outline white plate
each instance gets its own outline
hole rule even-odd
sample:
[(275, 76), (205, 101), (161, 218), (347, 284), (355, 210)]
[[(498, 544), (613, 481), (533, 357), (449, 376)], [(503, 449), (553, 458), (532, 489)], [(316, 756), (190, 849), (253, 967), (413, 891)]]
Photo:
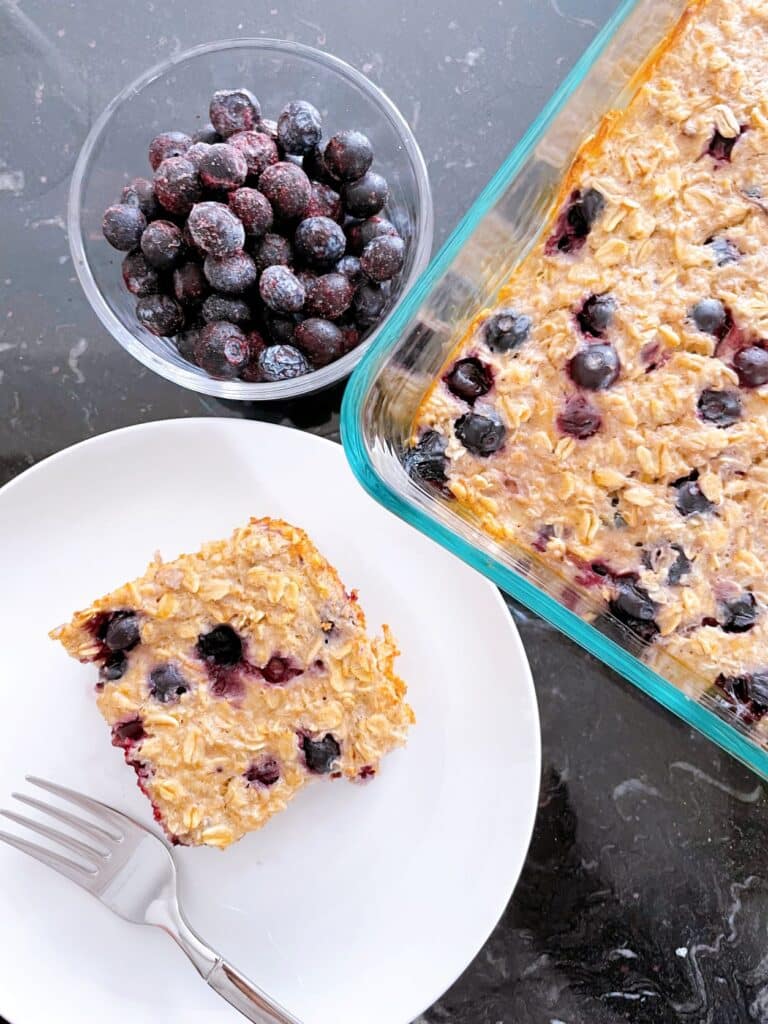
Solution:
[[(468, 567), (376, 505), (357, 485), (338, 446), (307, 434), (261, 423), (227, 419), (188, 419), (147, 424), (107, 434), (68, 449), (23, 474), (0, 492), (0, 805), (32, 772), (83, 790), (151, 824), (151, 815), (94, 705), (94, 669), (72, 662), (45, 633), (91, 599), (140, 573), (157, 548), (168, 558), (228, 532), (252, 515), (280, 516), (305, 528), (351, 588), (357, 586), (371, 629), (389, 621), (404, 653), (399, 661), (418, 719), (407, 748), (390, 755), (372, 784), (319, 783), (305, 788), (284, 813), (228, 850), (177, 849), (185, 909), (203, 937), (308, 1024), (407, 1024), (440, 995), (476, 955), (502, 913), (522, 867), (534, 820), (540, 772), (539, 718), (530, 673), (515, 626), (495, 588)], [(3, 845), (0, 851), (0, 917), (3, 939), (14, 948), (0, 957), (0, 1011), (15, 1024), (49, 1024), (50, 1020), (124, 1024), (234, 1024), (238, 1016), (202, 982), (180, 952), (159, 930), (125, 924), (72, 884)]]

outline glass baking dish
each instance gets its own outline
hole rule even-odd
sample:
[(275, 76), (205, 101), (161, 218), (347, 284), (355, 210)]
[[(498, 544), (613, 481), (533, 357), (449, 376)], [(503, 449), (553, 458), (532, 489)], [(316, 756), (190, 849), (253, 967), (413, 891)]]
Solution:
[(689, 5), (688, 0), (624, 0), (403, 301), (356, 371), (347, 388), (342, 413), (342, 437), (350, 464), (361, 483), (378, 501), (489, 577), (508, 593), (547, 620), (666, 707), (768, 779), (768, 733), (745, 721), (691, 668), (669, 658), (650, 667), (641, 641), (607, 613), (605, 606), (527, 550), (496, 542), (463, 511), (410, 478), (401, 463), (417, 408), (425, 392), (480, 309), (493, 305), (496, 293), (551, 220), (564, 177), (580, 145), (607, 111), (627, 105), (651, 61)]

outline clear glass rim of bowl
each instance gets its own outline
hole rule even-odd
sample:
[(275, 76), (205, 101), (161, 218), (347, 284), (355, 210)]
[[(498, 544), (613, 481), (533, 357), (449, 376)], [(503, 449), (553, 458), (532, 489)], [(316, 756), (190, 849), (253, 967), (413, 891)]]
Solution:
[[(249, 401), (287, 399), (321, 390), (346, 377), (374, 342), (382, 328), (429, 262), (434, 232), (434, 210), (426, 163), (411, 129), (397, 107), (382, 90), (355, 68), (338, 57), (306, 45), (282, 39), (244, 37), (204, 43), (174, 55), (142, 73), (115, 96), (95, 121), (82, 147), (72, 174), (68, 199), (67, 224), (70, 251), (79, 281), (96, 315), (114, 338), (141, 363), (161, 376), (193, 391), (221, 398)], [(86, 255), (82, 232), (81, 211), (83, 190), (96, 145), (116, 110), (142, 89), (177, 65), (214, 52), (240, 48), (249, 48), (298, 54), (314, 61), (348, 80), (373, 99), (395, 128), (412, 167), (420, 214), (418, 231), (410, 243), (415, 247), (410, 272), (400, 283), (400, 294), (384, 319), (362, 344), (336, 361), (301, 377), (270, 383), (216, 380), (194, 370), (173, 364), (145, 346), (114, 314), (95, 281)]]

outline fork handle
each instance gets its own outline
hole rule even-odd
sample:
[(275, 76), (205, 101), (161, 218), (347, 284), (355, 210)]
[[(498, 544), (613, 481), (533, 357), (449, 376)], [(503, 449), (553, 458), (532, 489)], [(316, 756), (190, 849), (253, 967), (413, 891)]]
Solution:
[(302, 1024), (297, 1018), (281, 1007), (254, 985), (242, 974), (224, 959), (219, 957), (206, 979), (210, 987), (225, 999), (248, 1019), (256, 1024)]

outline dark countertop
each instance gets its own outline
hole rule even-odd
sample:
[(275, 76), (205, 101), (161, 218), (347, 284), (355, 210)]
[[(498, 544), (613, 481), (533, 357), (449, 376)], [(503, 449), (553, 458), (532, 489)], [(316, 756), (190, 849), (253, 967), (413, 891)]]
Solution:
[[(98, 323), (75, 280), (65, 233), (65, 201), (71, 163), (91, 119), (128, 80), (164, 56), (203, 40), (239, 35), (286, 36), (333, 51), (362, 69), (391, 95), (411, 121), (427, 158), (435, 194), (438, 242), (442, 241), (619, 0), (455, 0), (350, 4), (345, 0), (231, 0), (211, 5), (199, 0), (85, 0), (66, 2), (0, 0), (0, 216), (0, 484), (65, 445), (114, 428), (142, 421), (190, 415), (246, 416), (290, 423), (337, 439), (341, 387), (303, 404), (251, 406), (223, 402), (186, 392), (150, 373), (119, 348)], [(765, 788), (757, 778), (540, 621), (513, 608), (532, 664), (542, 712), (543, 776), (538, 820), (527, 864), (504, 918), (473, 965), (419, 1024), (611, 1024), (615, 1022), (705, 1024), (768, 1021), (768, 988)], [(62, 80), (79, 113), (58, 104), (52, 83)], [(19, 13), (31, 21), (19, 37)]]

